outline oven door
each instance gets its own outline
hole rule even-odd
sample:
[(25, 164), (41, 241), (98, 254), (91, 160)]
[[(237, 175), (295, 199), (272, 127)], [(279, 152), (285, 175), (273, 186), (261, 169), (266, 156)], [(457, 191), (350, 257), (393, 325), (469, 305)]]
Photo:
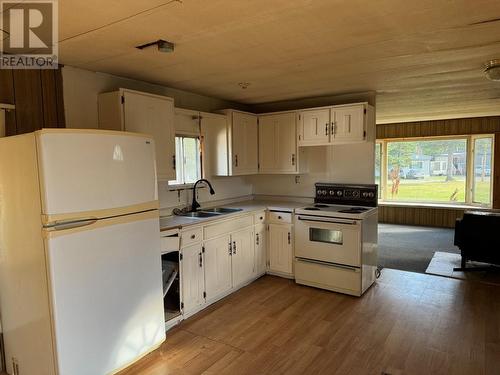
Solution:
[(295, 256), (301, 258), (357, 267), (361, 267), (361, 221), (357, 220), (324, 217), (305, 215), (297, 215), (295, 229)]

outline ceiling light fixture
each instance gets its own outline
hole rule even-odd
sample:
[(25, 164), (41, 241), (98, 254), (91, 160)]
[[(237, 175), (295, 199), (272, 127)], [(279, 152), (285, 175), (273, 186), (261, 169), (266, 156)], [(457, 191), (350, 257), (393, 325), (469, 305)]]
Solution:
[(159, 40), (141, 45), (136, 47), (138, 49), (142, 50), (149, 47), (153, 46), (157, 46), (158, 51), (161, 52), (166, 53), (173, 52), (174, 50), (174, 44), (171, 42), (160, 39)]
[(486, 63), (485, 64), (484, 72), (487, 78), (492, 81), (500, 81), (500, 59), (493, 59), (495, 60), (491, 60)]

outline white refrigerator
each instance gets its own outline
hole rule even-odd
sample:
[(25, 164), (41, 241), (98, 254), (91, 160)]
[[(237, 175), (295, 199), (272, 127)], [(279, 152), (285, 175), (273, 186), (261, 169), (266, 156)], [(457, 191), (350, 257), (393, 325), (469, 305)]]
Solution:
[(0, 139), (0, 318), (2, 323), (7, 373), (19, 375), (95, 375), (115, 373), (158, 347), (165, 339), (161, 268), (158, 202), (154, 142), (148, 135), (96, 130), (45, 129), (34, 133)]

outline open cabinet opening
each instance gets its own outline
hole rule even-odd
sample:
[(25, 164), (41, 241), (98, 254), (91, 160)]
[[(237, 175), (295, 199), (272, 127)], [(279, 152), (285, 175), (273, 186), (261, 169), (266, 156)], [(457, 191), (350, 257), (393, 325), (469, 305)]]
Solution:
[(181, 314), (180, 289), (180, 284), (179, 251), (172, 251), (162, 255), (162, 265), (163, 287), (163, 300), (165, 316), (165, 322), (167, 322)]

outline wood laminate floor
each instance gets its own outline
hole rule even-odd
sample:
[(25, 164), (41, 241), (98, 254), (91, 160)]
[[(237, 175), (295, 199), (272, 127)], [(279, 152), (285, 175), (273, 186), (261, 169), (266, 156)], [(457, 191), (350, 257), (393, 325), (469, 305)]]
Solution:
[(500, 287), (396, 270), (384, 269), (381, 278), (361, 299), (298, 285), (289, 280), (268, 276), (262, 278), (187, 320), (167, 333), (167, 340), (160, 348), (119, 375), (209, 374), (423, 374), (500, 374)]

